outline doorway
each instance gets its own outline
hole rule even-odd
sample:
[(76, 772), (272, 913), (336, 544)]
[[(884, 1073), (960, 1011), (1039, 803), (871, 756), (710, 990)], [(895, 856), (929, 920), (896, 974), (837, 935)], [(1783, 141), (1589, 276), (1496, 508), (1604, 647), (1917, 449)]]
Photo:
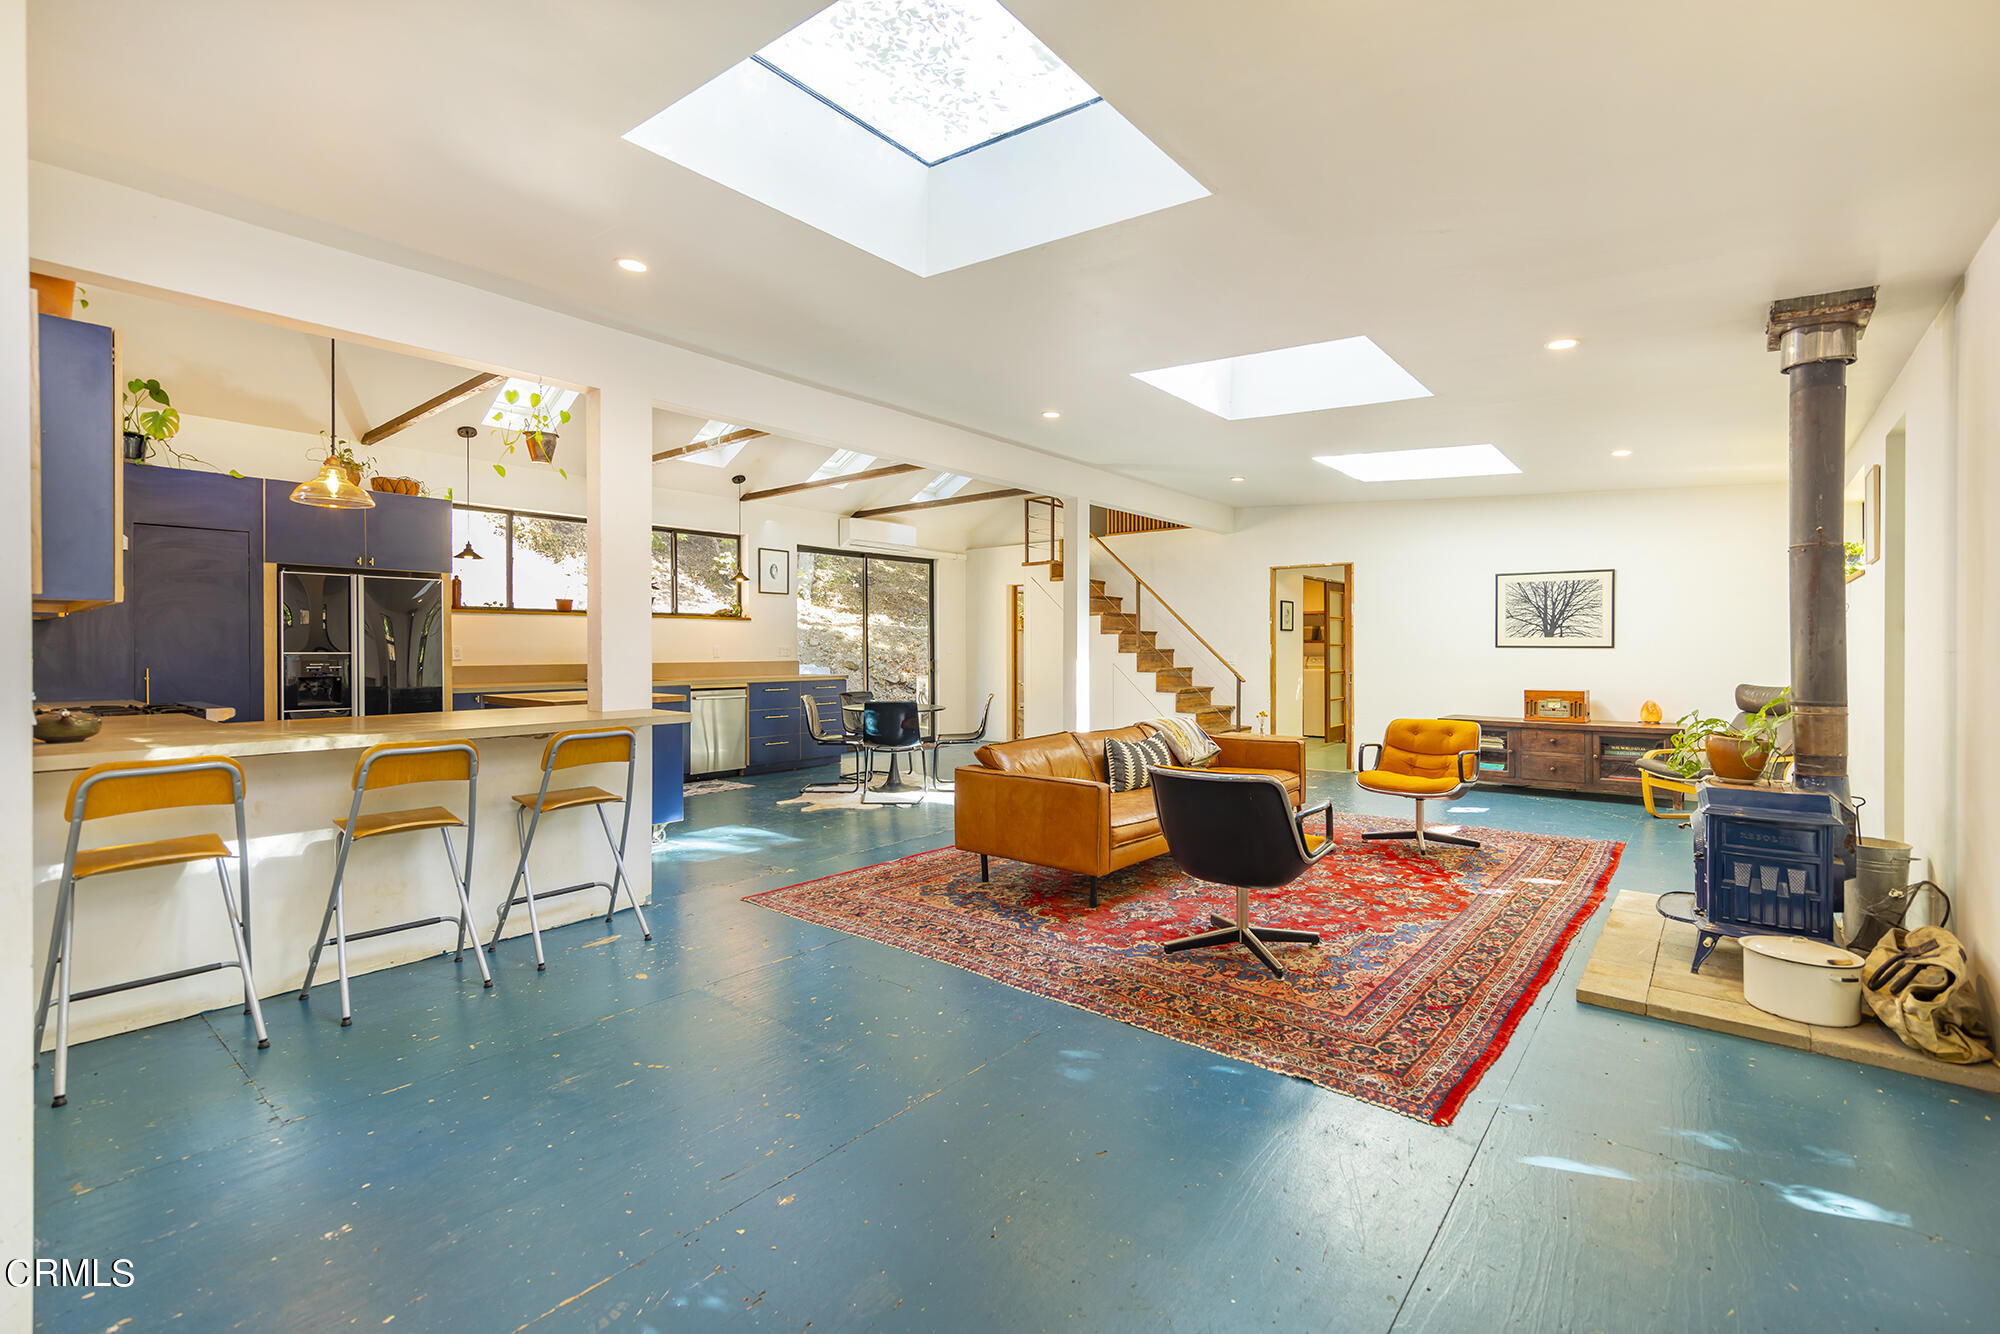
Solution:
[(1303, 736), (1307, 741), (1307, 767), (1322, 770), (1351, 769), (1353, 756), (1352, 567), (1346, 563), (1271, 568), (1271, 709), (1267, 721), (1273, 734)]
[(1008, 712), (1009, 740), (1019, 740), (1023, 737), (1025, 724), (1025, 695), (1023, 677), (1025, 618), (1024, 585), (1014, 583), (1009, 590), (1009, 697)]

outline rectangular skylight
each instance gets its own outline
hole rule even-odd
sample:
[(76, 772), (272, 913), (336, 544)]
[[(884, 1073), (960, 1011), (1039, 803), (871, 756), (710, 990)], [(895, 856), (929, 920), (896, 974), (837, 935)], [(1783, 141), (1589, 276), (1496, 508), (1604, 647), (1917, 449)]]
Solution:
[[(486, 413), (486, 425), (517, 432), (531, 427), (530, 416), (545, 414), (549, 430), (560, 430), (561, 413), (568, 410), (579, 395), (577, 390), (560, 389), (516, 378), (509, 378), (502, 386)], [(533, 405), (531, 401), (535, 395), (540, 395), (540, 406)], [(508, 397), (510, 393), (515, 395), (511, 403)]]
[(1474, 445), (1326, 456), (1316, 456), (1316, 461), (1362, 482), (1426, 480), (1520, 473), (1520, 469), (1491, 443)]
[(965, 475), (948, 472), (941, 474), (926, 485), (913, 497), (913, 501), (922, 502), (947, 498), (956, 494), (970, 484), (972, 477)]
[(1427, 397), (1431, 392), (1364, 335), (1337, 340), (1137, 373), (1135, 377), (1206, 411), (1233, 421)]
[(873, 457), (851, 450), (843, 449), (835, 452), (812, 474), (809, 480), (819, 481), (865, 470), (876, 461)]
[[(680, 456), (681, 461), (719, 468), (728, 465), (745, 448), (749, 441), (740, 440), (698, 452)], [(692, 445), (729, 435), (739, 429), (733, 424), (711, 419), (689, 440)]]
[(1094, 102), (1099, 96), (996, 0), (841, 0), (757, 52), (755, 59), (929, 166)]

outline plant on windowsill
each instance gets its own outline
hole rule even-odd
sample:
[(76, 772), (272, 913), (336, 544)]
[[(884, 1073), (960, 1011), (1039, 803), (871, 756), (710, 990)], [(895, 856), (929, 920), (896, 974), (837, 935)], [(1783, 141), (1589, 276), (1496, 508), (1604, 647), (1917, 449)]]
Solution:
[(1677, 720), (1678, 729), (1667, 747), (1666, 760), (1690, 780), (1701, 776), (1704, 766), (1717, 777), (1735, 781), (1755, 781), (1762, 776), (1778, 748), (1777, 734), (1789, 696), (1789, 686), (1735, 728), (1716, 718), (1704, 718), (1695, 710)]
[[(529, 392), (525, 406), (521, 404), (519, 390), (509, 390), (502, 396), (510, 408), (519, 408), (519, 428), (506, 426), (509, 415), (505, 409), (495, 407), (490, 420), (498, 425), (493, 428), (503, 444), (503, 456), (512, 455), (518, 446), (524, 447), (532, 462), (553, 465), (553, 456), (559, 441), (558, 429), (572, 420), (568, 410), (552, 410), (539, 390)], [(494, 470), (499, 476), (506, 477), (505, 465), (494, 463)], [(557, 467), (558, 474), (566, 479), (566, 470)]]

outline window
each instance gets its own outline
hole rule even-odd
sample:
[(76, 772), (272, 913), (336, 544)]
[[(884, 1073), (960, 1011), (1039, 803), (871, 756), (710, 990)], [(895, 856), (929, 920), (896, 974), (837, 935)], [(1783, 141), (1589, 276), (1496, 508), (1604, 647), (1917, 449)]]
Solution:
[[(836, 451), (810, 475), (808, 481), (820, 481), (865, 470), (875, 462), (875, 457), (847, 449)], [(837, 482), (834, 489), (841, 489), (846, 484)]]
[(932, 562), (925, 559), (861, 555), (800, 547), (798, 554), (797, 581), (799, 670), (845, 676), (852, 688), (865, 689), (884, 699), (931, 699), (934, 670)]
[(947, 498), (955, 495), (971, 482), (972, 478), (967, 475), (945, 472), (934, 479), (917, 492), (913, 499), (919, 502), (926, 502)]
[[(724, 444), (718, 444), (706, 450), (680, 456), (681, 461), (720, 468), (732, 462), (749, 442), (745, 440), (735, 440)], [(740, 428), (730, 423), (709, 419), (690, 441), (691, 445), (720, 440), (738, 432)]]
[(754, 59), (929, 167), (1093, 103), (1099, 95), (995, 0), (841, 0), (763, 48)]
[(741, 567), (741, 538), (734, 534), (655, 528), (653, 536), (653, 610), (659, 614), (702, 615), (741, 615), (741, 585), (736, 576)]

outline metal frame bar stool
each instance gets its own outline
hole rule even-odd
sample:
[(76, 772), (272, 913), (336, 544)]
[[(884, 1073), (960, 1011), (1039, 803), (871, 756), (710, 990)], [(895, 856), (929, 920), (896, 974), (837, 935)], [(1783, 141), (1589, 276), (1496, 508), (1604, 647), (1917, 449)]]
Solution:
[[(307, 1001), (325, 946), (334, 945), (338, 970), (342, 1027), (352, 1025), (347, 942), (440, 924), (452, 918), (435, 916), (349, 933), (345, 926), (344, 875), (351, 849), (360, 839), (437, 829), (450, 863), (458, 904), (458, 934), (453, 959), (460, 962), (469, 939), (486, 988), (494, 983), (479, 949), (469, 902), (469, 876), (473, 864), (478, 756), (471, 742), (396, 742), (369, 747), (356, 762), (350, 813), (333, 821), (339, 830), (335, 867), (327, 905), (298, 998)], [(425, 784), (463, 781), (466, 785), (466, 817), (462, 819), (442, 805), (362, 813), (363, 800), (368, 791), (416, 783)], [(451, 827), (464, 827), (465, 858), (462, 868), (449, 836)], [(335, 934), (328, 940), (329, 924)]]
[[(66, 1105), (69, 1015), (72, 1002), (231, 967), (241, 971), (246, 1012), (251, 1016), (259, 1050), (270, 1045), (256, 992), (249, 949), (249, 890), (243, 771), (236, 761), (218, 755), (180, 760), (109, 763), (89, 768), (72, 783), (64, 808), (69, 830), (35, 1027), (34, 1054), (37, 1067), (52, 993), (58, 987), (52, 1107)], [(82, 880), (104, 874), (203, 861), (214, 861), (236, 958), (190, 967), (71, 994), (76, 890)], [(211, 804), (234, 806), (242, 906), (240, 915), (225, 866), (231, 855), (223, 839), (212, 833), (84, 849), (79, 844), (85, 820)]]
[[(622, 881), (645, 940), (653, 938), (625, 865), (625, 848), (629, 833), (636, 768), (636, 734), (630, 727), (568, 730), (551, 737), (544, 750), (541, 783), (537, 793), (514, 795), (520, 854), (508, 894), (499, 909), (497, 925), (485, 949), (492, 953), (496, 948), (513, 905), (526, 904), (538, 971), (547, 968), (535, 904), (539, 900), (600, 886), (610, 890), (605, 920), (608, 924), (617, 910), (617, 889)], [(543, 815), (584, 805), (595, 808), (616, 865), (612, 882), (583, 882), (537, 893), (533, 888), (527, 861)], [(620, 763), (627, 767), (626, 789), (622, 797), (598, 787), (588, 786), (550, 790), (551, 780), (560, 769)], [(619, 834), (614, 839), (604, 805), (622, 801), (625, 810)]]

